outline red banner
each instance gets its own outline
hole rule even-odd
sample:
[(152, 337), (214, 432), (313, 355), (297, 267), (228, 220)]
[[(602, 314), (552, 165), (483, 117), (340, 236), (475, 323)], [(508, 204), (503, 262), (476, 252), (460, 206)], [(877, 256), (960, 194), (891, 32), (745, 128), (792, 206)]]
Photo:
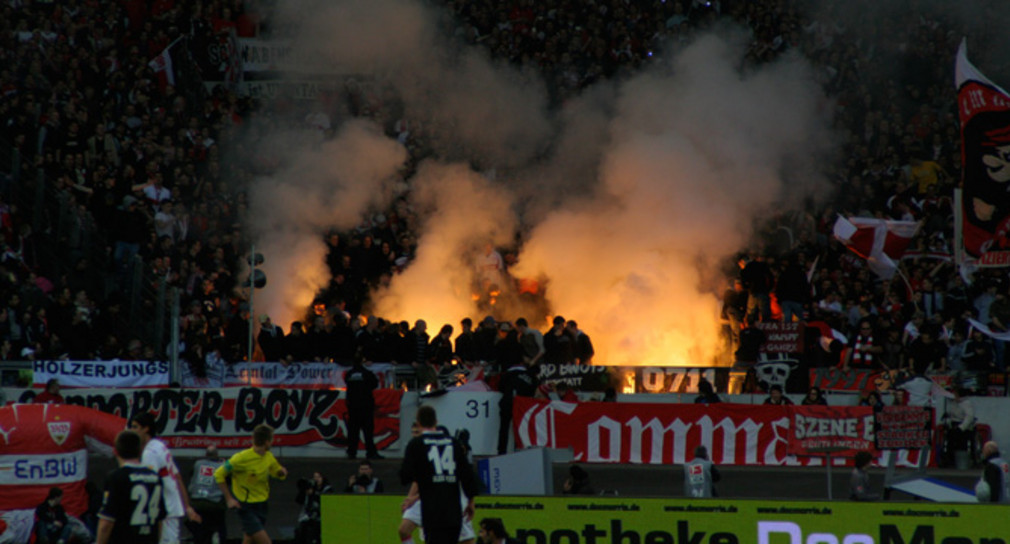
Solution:
[[(80, 405), (127, 418), (141, 411), (152, 411), (156, 416), (161, 438), (172, 448), (204, 448), (212, 444), (223, 449), (247, 448), (251, 443), (251, 432), (259, 423), (266, 423), (275, 429), (275, 445), (289, 448), (325, 446), (342, 450), (347, 446), (346, 392), (324, 389), (265, 389), (246, 387), (240, 388), (179, 390), (175, 389), (89, 390), (64, 391), (65, 403)], [(375, 420), (374, 442), (380, 450), (389, 447), (399, 439), (400, 401), (404, 391), (397, 389), (379, 389), (374, 392), (375, 404)], [(18, 402), (29, 403), (37, 391), (27, 389), (17, 397)], [(286, 454), (297, 455), (297, 450), (287, 450)]]
[(789, 453), (800, 455), (815, 455), (830, 454), (844, 457), (854, 456), (856, 452), (874, 450), (874, 438), (873, 411), (871, 407), (847, 406), (793, 406), (790, 411), (792, 415), (792, 422), (788, 448)]
[(826, 391), (868, 391), (872, 390), (885, 391), (892, 389), (898, 371), (861, 370), (851, 369), (844, 371), (836, 367), (820, 367), (809, 369), (811, 387), (816, 387)]
[[(795, 407), (772, 406), (724, 403), (711, 405), (584, 402), (580, 403), (551, 402), (517, 396), (513, 410), (513, 426), (517, 449), (534, 446), (557, 448), (572, 448), (576, 461), (618, 463), (681, 464), (690, 459), (696, 446), (705, 444), (714, 463), (725, 465), (818, 465), (823, 463), (822, 458), (791, 455), (788, 449)], [(918, 461), (918, 452), (900, 451), (896, 460), (898, 466), (915, 466)]]

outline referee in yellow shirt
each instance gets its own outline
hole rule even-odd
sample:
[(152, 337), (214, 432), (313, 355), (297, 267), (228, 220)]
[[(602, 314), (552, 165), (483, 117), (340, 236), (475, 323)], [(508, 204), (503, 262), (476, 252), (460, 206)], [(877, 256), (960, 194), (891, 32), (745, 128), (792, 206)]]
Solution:
[[(271, 540), (265, 529), (270, 476), (282, 480), (288, 476), (288, 470), (280, 464), (270, 451), (274, 436), (274, 431), (269, 425), (261, 424), (253, 429), (253, 446), (234, 455), (214, 472), (215, 479), (223, 493), (228, 507), (237, 509), (244, 535), (243, 544), (271, 544)], [(230, 476), (232, 481), (229, 489), (226, 479)]]

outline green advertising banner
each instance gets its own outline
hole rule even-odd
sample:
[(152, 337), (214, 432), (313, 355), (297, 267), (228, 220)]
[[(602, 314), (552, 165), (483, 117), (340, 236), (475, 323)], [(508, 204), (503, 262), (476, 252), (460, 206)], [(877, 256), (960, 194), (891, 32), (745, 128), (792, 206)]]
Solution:
[[(501, 517), (509, 534), (526, 544), (1010, 544), (1010, 525), (1004, 505), (957, 505), (929, 503), (863, 503), (807, 501), (643, 499), (612, 497), (516, 497), (484, 496), (476, 500), (476, 521), (486, 517)], [(334, 495), (322, 497), (323, 544), (383, 544), (396, 541), (402, 497), (385, 495)]]

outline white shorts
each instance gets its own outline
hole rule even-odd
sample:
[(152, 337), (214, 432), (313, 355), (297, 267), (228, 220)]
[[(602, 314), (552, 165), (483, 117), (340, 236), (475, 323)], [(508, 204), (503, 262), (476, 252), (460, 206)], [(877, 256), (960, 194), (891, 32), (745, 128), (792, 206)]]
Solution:
[(163, 520), (160, 544), (179, 544), (180, 540), (180, 518), (176, 517), (166, 518)]
[[(418, 500), (402, 513), (402, 519), (409, 521), (422, 528), (421, 511), (421, 501)], [(460, 533), (459, 541), (464, 541), (476, 538), (476, 534), (473, 528), (472, 520), (467, 519), (463, 521)], [(468, 503), (466, 496), (461, 492), (460, 496), (461, 502), (461, 509), (465, 509)]]

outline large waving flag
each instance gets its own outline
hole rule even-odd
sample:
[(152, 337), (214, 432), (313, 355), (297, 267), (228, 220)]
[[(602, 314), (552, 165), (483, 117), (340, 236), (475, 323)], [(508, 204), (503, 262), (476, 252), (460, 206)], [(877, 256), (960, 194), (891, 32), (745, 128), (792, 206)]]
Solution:
[(991, 267), (1010, 266), (1010, 95), (983, 75), (968, 59), (966, 43), (962, 41), (957, 54), (955, 73), (962, 141), (962, 194), (956, 194), (960, 203), (956, 206), (955, 231), (955, 253), (959, 264)]
[(912, 221), (897, 221), (872, 218), (854, 217), (846, 218), (839, 216), (834, 226), (834, 235), (851, 250), (867, 260), (868, 267), (884, 279), (892, 279), (897, 270), (896, 261), (900, 260), (916, 233), (920, 224)]

